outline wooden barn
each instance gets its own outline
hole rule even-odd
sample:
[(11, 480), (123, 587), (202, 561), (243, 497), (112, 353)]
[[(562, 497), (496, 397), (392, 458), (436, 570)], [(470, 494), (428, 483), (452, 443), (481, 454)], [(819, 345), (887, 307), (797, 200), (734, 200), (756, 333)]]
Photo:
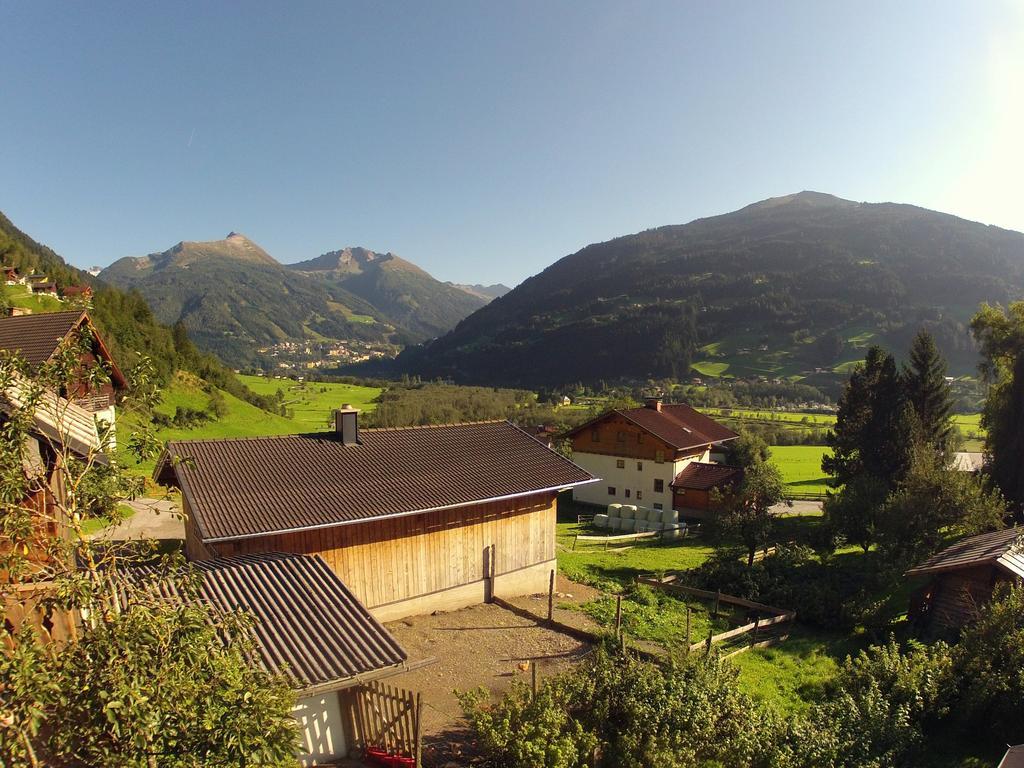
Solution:
[(1020, 583), (1024, 578), (1024, 529), (1012, 528), (970, 537), (953, 544), (907, 572), (907, 576), (926, 577), (928, 582), (915, 592), (911, 599), (910, 618), (925, 630), (940, 631), (957, 629), (978, 617), (980, 608), (990, 600), (996, 587), (1004, 583)]
[(265, 552), (318, 553), (373, 614), (383, 620), (467, 606), (498, 596), (513, 596), (546, 591), (550, 572), (555, 568), (556, 497), (560, 492), (595, 480), (590, 474), (506, 421), (423, 427), (359, 430), (357, 410), (346, 408), (336, 413), (336, 429), (326, 433), (271, 437), (170, 442), (156, 468), (157, 480), (181, 488), (186, 519), (186, 555), (193, 560)]
[[(300, 725), (301, 744), (297, 757), (303, 766), (330, 764), (364, 748), (380, 729), (381, 723), (366, 724), (360, 699), (366, 696), (372, 682), (407, 670), (407, 653), (355, 597), (320, 557), (276, 553), (213, 559), (195, 563), (202, 576), (199, 597), (218, 611), (244, 610), (255, 618), (252, 629), (261, 665), (269, 671), (287, 676), (296, 692), (297, 702), (293, 713)], [(133, 568), (135, 584), (174, 600), (181, 599), (173, 582), (165, 579), (159, 566)], [(396, 717), (397, 710), (386, 715), (385, 721)]]

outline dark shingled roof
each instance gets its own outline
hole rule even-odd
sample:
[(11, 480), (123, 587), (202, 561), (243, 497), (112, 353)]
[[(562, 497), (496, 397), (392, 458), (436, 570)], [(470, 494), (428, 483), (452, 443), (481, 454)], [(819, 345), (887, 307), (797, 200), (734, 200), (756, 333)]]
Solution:
[(726, 465), (698, 462), (694, 461), (689, 463), (674, 479), (670, 485), (674, 487), (696, 490), (706, 490), (742, 480), (743, 475), (743, 468)]
[[(223, 558), (191, 563), (202, 575), (200, 597), (219, 610), (245, 609), (255, 617), (253, 630), (263, 666), (270, 671), (286, 674), (297, 688), (304, 689), (345, 681), (404, 664), (407, 654), (381, 624), (374, 618), (319, 556), (271, 553)], [(160, 568), (143, 566), (133, 569), (135, 579), (152, 580), (165, 595), (178, 596), (170, 582), (158, 581)]]
[(34, 368), (46, 362), (54, 353), (60, 343), (82, 319), (85, 312), (81, 310), (49, 313), (34, 314), (0, 318), (0, 349), (19, 353), (29, 366)]
[(686, 404), (664, 404), (658, 409), (647, 406), (628, 409), (618, 409), (610, 411), (566, 433), (571, 436), (584, 430), (612, 415), (618, 414), (659, 438), (677, 450), (682, 451), (738, 438), (738, 434)]
[(0, 318), (0, 349), (19, 354), (32, 370), (46, 362), (53, 356), (61, 342), (74, 329), (82, 323), (93, 329), (94, 351), (98, 346), (98, 356), (109, 363), (112, 382), (115, 386), (123, 388), (127, 380), (112, 358), (85, 310), (68, 311), (25, 315)]
[(595, 480), (588, 473), (506, 421), (360, 431), (361, 445), (345, 446), (334, 432), (288, 436), (170, 442), (155, 471), (162, 482), (177, 484), (183, 491), (201, 538), (207, 541), (247, 537), (312, 527), (327, 527), (387, 516), (417, 513), (545, 490), (565, 488)]
[(1019, 577), (1024, 577), (1024, 528), (1013, 528), (969, 537), (959, 541), (934, 555), (923, 563), (907, 571), (907, 575), (915, 575), (935, 573), (973, 567), (986, 564), (996, 565)]

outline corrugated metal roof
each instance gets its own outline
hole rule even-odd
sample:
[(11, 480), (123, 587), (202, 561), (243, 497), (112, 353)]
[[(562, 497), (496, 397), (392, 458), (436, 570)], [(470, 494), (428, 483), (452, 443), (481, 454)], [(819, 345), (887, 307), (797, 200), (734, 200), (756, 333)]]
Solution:
[(742, 468), (727, 465), (698, 462), (694, 461), (689, 463), (674, 479), (670, 485), (674, 487), (697, 490), (706, 490), (729, 483), (733, 483), (742, 479), (743, 473)]
[(1015, 527), (990, 533), (982, 534), (966, 538), (937, 553), (923, 563), (907, 571), (907, 575), (917, 575), (962, 569), (990, 563), (1001, 567), (1015, 575), (1024, 578), (1024, 530)]
[(176, 482), (185, 494), (201, 537), (209, 542), (306, 528), (332, 526), (382, 517), (414, 513), (593, 482), (593, 476), (508, 422), (479, 423), (360, 431), (361, 445), (344, 446), (335, 432), (288, 436), (169, 442), (155, 473), (165, 482)]
[[(298, 688), (306, 689), (343, 681), (404, 664), (407, 654), (385, 628), (374, 618), (319, 556), (270, 553), (223, 558), (192, 563), (202, 574), (200, 597), (221, 611), (243, 609), (252, 614), (255, 620), (253, 631), (263, 666), (270, 671), (286, 674)], [(157, 581), (161, 569), (149, 565), (133, 569), (133, 578), (148, 580), (166, 595), (177, 598), (178, 594), (168, 581)]]
[[(53, 442), (67, 447), (82, 456), (87, 456), (100, 449), (100, 440), (95, 417), (83, 408), (49, 391), (43, 391), (33, 414), (34, 428), (40, 435)], [(0, 409), (13, 407), (20, 409), (25, 408), (28, 395), (29, 384), (21, 374), (14, 374), (2, 396), (4, 402), (0, 404)]]

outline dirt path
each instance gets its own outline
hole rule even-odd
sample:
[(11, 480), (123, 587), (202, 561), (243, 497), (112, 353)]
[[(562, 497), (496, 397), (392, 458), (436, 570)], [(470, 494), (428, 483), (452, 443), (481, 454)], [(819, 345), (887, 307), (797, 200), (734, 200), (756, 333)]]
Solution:
[[(388, 624), (388, 629), (408, 653), (411, 661), (434, 657), (437, 662), (393, 679), (396, 685), (422, 693), (423, 699), (424, 763), (428, 766), (460, 765), (466, 757), (466, 725), (455, 692), (484, 687), (499, 696), (509, 690), (514, 680), (531, 681), (531, 664), (536, 664), (539, 678), (555, 675), (577, 661), (591, 649), (590, 643), (540, 625), (537, 620), (546, 616), (547, 594), (509, 601), (516, 610), (508, 610), (495, 604), (483, 604), (452, 612), (410, 618)], [(582, 602), (593, 598), (594, 591), (559, 578), (555, 603)], [(556, 618), (574, 626), (596, 628), (584, 615), (568, 610), (556, 609)]]

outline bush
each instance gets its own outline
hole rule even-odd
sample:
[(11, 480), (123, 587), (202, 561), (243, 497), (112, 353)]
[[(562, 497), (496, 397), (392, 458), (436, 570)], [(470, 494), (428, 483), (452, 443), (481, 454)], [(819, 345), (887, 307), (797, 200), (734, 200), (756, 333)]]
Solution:
[(569, 672), (546, 681), (532, 701), (528, 687), (519, 683), (501, 702), (490, 706), (484, 693), (463, 694), (461, 700), (490, 765), (511, 768), (644, 768), (655, 765), (682, 768), (734, 765), (766, 766), (775, 762), (782, 725), (772, 714), (757, 707), (737, 689), (738, 670), (714, 656), (696, 655), (678, 663), (662, 666), (599, 649), (590, 659)]

